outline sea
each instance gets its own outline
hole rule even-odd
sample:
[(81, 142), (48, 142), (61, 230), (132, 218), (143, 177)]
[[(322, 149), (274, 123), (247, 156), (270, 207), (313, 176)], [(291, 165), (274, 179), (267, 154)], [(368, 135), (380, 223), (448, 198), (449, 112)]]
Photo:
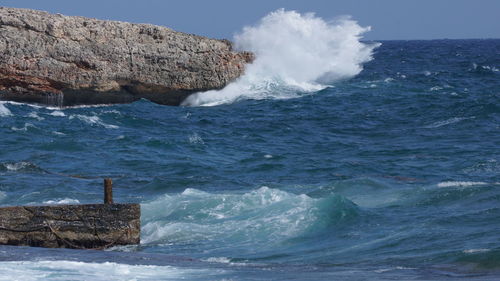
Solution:
[(122, 203), (141, 203), (141, 244), (115, 247), (102, 251), (0, 246), (0, 280), (438, 280), (500, 280), (500, 39), (456, 40), (365, 41), (362, 36), (370, 30), (345, 16), (329, 22), (312, 14), (280, 10), (269, 14), (254, 25), (243, 28), (234, 38), (235, 48), (254, 51), (256, 59), (243, 76), (221, 90), (194, 94), (178, 107), (160, 105), (144, 100), (128, 104), (61, 107), (0, 101), (0, 206), (101, 203), (103, 197), (102, 178), (112, 178), (114, 182), (114, 201)]

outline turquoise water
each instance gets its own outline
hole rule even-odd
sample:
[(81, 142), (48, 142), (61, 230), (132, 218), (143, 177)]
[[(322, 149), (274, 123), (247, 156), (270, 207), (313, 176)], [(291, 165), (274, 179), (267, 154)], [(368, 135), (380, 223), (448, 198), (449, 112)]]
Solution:
[[(104, 252), (0, 246), (0, 280), (69, 280), (179, 279), (198, 280), (264, 280), (273, 279), (306, 280), (491, 280), (500, 278), (500, 91), (500, 40), (440, 40), (435, 41), (383, 41), (361, 73), (349, 79), (341, 79), (318, 91), (287, 91), (287, 96), (247, 96), (211, 107), (172, 107), (156, 105), (145, 100), (131, 104), (60, 109), (5, 102), (0, 103), (0, 205), (76, 203), (93, 203), (102, 201), (102, 177), (113, 177), (115, 202), (140, 202), (143, 210), (141, 245), (114, 248)], [(274, 94), (282, 93), (284, 89), (276, 88)]]

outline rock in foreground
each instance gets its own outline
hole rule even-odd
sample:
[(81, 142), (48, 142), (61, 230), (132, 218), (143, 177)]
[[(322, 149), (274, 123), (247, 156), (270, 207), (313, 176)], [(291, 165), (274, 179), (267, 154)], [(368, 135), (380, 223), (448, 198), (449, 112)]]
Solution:
[(179, 105), (190, 93), (221, 88), (244, 73), (244, 64), (252, 62), (253, 54), (245, 52), (234, 52), (230, 42), (226, 40), (218, 40), (177, 32), (168, 28), (146, 24), (138, 24), (50, 14), (46, 12), (23, 9), (0, 7), (0, 100), (6, 100), (48, 104), (61, 106), (82, 104), (125, 103), (145, 98), (157, 103), (168, 105)]
[(97, 249), (105, 248), (117, 245), (140, 244), (140, 204), (90, 204), (88, 205), (28, 206), (8, 207), (0, 208), (0, 245), (34, 246), (54, 248)]

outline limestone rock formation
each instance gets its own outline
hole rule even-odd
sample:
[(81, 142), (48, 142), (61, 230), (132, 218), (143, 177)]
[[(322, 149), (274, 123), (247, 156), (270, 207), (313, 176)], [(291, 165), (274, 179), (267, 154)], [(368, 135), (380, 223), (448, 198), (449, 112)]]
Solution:
[(226, 40), (217, 40), (174, 31), (168, 28), (152, 25), (100, 20), (81, 17), (73, 17), (32, 10), (0, 7), (0, 100), (8, 100), (59, 105), (114, 103), (124, 103), (146, 98), (161, 104), (177, 105), (192, 92), (221, 88), (238, 77), (243, 73), (245, 64), (253, 61), (253, 54), (246, 52), (234, 52), (230, 42)]

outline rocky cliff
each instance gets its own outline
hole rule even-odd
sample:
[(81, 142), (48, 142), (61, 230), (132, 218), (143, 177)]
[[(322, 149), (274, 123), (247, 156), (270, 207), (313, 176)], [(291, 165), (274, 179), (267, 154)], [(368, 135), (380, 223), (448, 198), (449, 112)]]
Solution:
[(50, 104), (62, 106), (79, 104), (124, 103), (144, 98), (161, 104), (177, 105), (192, 92), (221, 88), (238, 77), (243, 73), (245, 64), (251, 62), (254, 56), (250, 53), (233, 51), (230, 41), (224, 40), (217, 40), (174, 31), (168, 28), (146, 24), (136, 24), (114, 21), (106, 21), (81, 17), (73, 17), (32, 10), (0, 7), (0, 100), (7, 100)]

